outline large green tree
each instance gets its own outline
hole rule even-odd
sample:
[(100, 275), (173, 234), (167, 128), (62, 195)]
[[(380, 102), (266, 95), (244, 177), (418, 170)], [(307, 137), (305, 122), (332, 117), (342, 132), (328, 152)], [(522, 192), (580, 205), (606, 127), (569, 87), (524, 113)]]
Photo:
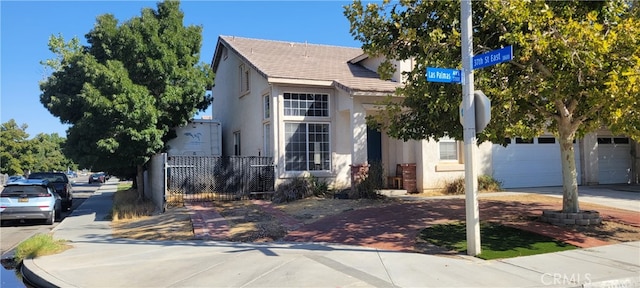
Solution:
[[(640, 15), (637, 1), (527, 1), (490, 0), (473, 2), (473, 51), (477, 54), (512, 45), (514, 50), (513, 61), (474, 71), (476, 89), (481, 89), (492, 101), (492, 121), (479, 136), (479, 140), (505, 144), (505, 137), (520, 136), (530, 138), (545, 132), (554, 133), (560, 142), (563, 177), (563, 212), (579, 212), (577, 178), (573, 141), (601, 127), (607, 127), (615, 133), (623, 133), (638, 141), (640, 137), (640, 89)], [(387, 109), (377, 117), (370, 119), (392, 136), (403, 139), (438, 139), (446, 134), (462, 140), (462, 128), (458, 120), (458, 106), (461, 100), (461, 85), (426, 82), (425, 67), (461, 68), (460, 2), (456, 1), (408, 1), (372, 3), (364, 5), (359, 1), (345, 7), (345, 15), (350, 21), (352, 35), (361, 42), (365, 52), (373, 56), (382, 56), (390, 60), (413, 59), (416, 64), (406, 75), (406, 86), (396, 92), (403, 97), (401, 101), (387, 101)], [(384, 77), (388, 74), (390, 66), (388, 62), (380, 66), (379, 72)]]
[(78, 166), (63, 154), (63, 147), (65, 143), (65, 139), (61, 137), (56, 133), (50, 134), (41, 133), (30, 139), (26, 130), (28, 126), (25, 124), (18, 126), (14, 119), (10, 119), (7, 123), (2, 123), (0, 130), (0, 173), (5, 173), (11, 175), (22, 175), (28, 171), (65, 171), (68, 169), (76, 170)]
[(11, 175), (22, 175), (28, 167), (28, 158), (30, 157), (28, 154), (28, 141), (29, 135), (26, 131), (28, 126), (25, 123), (20, 126), (16, 123), (14, 119), (11, 119), (7, 122), (2, 124), (0, 128), (0, 173), (3, 173)]
[(29, 154), (35, 161), (31, 164), (29, 168), (32, 172), (37, 171), (67, 171), (67, 169), (76, 170), (77, 166), (63, 154), (63, 149), (66, 139), (61, 137), (57, 133), (49, 134), (41, 133), (29, 140), (28, 144)]
[(202, 26), (183, 26), (184, 13), (180, 10), (178, 1), (165, 1), (157, 4), (157, 10), (144, 8), (139, 16), (120, 24), (110, 13), (99, 16), (93, 29), (85, 35), (88, 45), (82, 47), (79, 40), (75, 38), (67, 42), (60, 36), (51, 36), (49, 46), (56, 58), (42, 62), (54, 71), (41, 85), (41, 103), (64, 123), (72, 124), (67, 133), (66, 153), (80, 165), (121, 175), (137, 171), (140, 176), (142, 165), (153, 155), (163, 150), (165, 141), (175, 136), (174, 127), (184, 124), (199, 111), (204, 111), (213, 100), (205, 92), (213, 83), (214, 76), (208, 65), (199, 62), (202, 37)]

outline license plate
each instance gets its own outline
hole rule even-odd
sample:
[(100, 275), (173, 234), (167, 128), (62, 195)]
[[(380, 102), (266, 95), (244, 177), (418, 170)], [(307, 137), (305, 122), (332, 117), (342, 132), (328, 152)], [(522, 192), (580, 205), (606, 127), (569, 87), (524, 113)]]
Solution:
[(29, 199), (27, 198), (20, 198), (19, 197), (18, 202), (24, 203), (29, 202)]

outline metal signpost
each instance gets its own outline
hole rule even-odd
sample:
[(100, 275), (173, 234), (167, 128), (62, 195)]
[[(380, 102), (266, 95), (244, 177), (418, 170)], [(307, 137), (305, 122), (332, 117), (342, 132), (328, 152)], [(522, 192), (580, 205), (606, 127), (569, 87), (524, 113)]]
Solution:
[[(509, 46), (474, 56), (473, 55), (472, 8), (471, 0), (461, 0), (461, 42), (462, 70), (443, 68), (427, 67), (427, 81), (446, 83), (462, 83), (463, 100), (460, 106), (461, 121), (463, 125), (463, 132), (465, 163), (465, 198), (467, 255), (475, 256), (481, 253), (480, 236), (480, 227), (478, 203), (478, 188), (475, 152), (477, 145), (476, 133), (486, 126), (490, 118), (490, 100), (480, 91), (474, 91), (474, 81), (473, 70), (490, 66), (511, 60), (513, 56), (513, 47)], [(480, 125), (476, 127), (476, 111), (480, 112)]]
[(461, 0), (461, 23), (462, 69), (464, 82), (462, 91), (463, 95), (462, 108), (464, 110), (463, 129), (464, 151), (465, 159), (464, 163), (465, 171), (465, 200), (466, 224), (467, 254), (473, 256), (479, 255), (481, 251), (480, 238), (480, 233), (479, 212), (477, 194), (478, 194), (477, 171), (475, 167), (476, 133), (475, 124), (474, 85), (473, 67), (472, 62), (473, 58), (472, 10), (471, 0)]

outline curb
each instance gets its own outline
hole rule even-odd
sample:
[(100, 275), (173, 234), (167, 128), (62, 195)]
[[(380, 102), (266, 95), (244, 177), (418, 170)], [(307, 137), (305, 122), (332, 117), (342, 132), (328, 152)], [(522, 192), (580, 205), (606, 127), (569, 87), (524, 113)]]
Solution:
[[(57, 279), (45, 271), (41, 269), (34, 263), (33, 259), (24, 259), (20, 269), (21, 275), (22, 273), (23, 281), (28, 283), (34, 286), (34, 287), (45, 288), (72, 287), (76, 287), (68, 283), (53, 283), (38, 275), (47, 275), (49, 279)], [(56, 280), (52, 282), (57, 282)]]

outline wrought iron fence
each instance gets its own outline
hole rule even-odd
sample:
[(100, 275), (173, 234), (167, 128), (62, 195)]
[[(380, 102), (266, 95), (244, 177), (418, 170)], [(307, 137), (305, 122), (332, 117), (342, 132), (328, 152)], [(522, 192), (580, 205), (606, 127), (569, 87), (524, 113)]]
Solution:
[(168, 202), (175, 201), (192, 201), (235, 200), (246, 199), (253, 192), (274, 191), (275, 173), (272, 157), (241, 157), (237, 156), (225, 157), (190, 156), (172, 156), (167, 158), (167, 190), (169, 197)]

